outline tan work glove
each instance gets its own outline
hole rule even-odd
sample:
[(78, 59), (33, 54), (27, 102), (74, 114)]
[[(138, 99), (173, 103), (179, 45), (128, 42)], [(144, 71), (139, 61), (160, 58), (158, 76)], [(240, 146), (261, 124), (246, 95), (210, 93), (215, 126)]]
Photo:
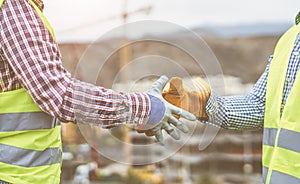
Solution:
[[(192, 89), (185, 89), (183, 85), (182, 79), (178, 77), (175, 77), (170, 79), (170, 85), (169, 89), (165, 90), (164, 90), (162, 94), (164, 99), (170, 103), (178, 107), (190, 112), (196, 116), (198, 120), (202, 121), (206, 121), (208, 120), (208, 116), (206, 112), (206, 105), (211, 93), (211, 89), (207, 82), (205, 81), (201, 78), (200, 77), (192, 80), (191, 83), (193, 85)], [(179, 118), (178, 114), (173, 116)]]
[(188, 131), (188, 127), (182, 122), (173, 115), (180, 116), (185, 119), (193, 121), (197, 118), (191, 113), (181, 109), (170, 103), (165, 100), (162, 95), (162, 91), (169, 80), (166, 76), (161, 76), (157, 81), (153, 83), (152, 88), (145, 93), (150, 97), (151, 105), (151, 109), (148, 122), (145, 124), (137, 125), (135, 130), (139, 133), (144, 133), (148, 136), (155, 136), (158, 141), (162, 144), (164, 144), (164, 140), (162, 130), (165, 130), (170, 136), (176, 140), (180, 140), (180, 134), (176, 129), (180, 130), (185, 133), (189, 132)]

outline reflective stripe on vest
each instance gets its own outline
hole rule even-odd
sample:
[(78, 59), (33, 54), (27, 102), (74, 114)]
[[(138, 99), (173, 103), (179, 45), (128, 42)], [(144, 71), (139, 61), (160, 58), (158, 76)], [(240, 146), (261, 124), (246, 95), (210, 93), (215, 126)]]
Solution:
[[(290, 184), (296, 184), (300, 183), (300, 179), (292, 176), (290, 175), (285, 174), (277, 171), (273, 171), (270, 178), (270, 183), (275, 184), (285, 184), (283, 183)], [(264, 167), (263, 168), (263, 178), (266, 178), (266, 176), (268, 173), (268, 168)]]
[(6, 154), (1, 154), (0, 157), (0, 162), (1, 162), (18, 166), (28, 167), (43, 166), (60, 163), (60, 149), (58, 148), (48, 148), (42, 151), (34, 150), (29, 150), (21, 148), (3, 144), (0, 144), (0, 152)]
[[(38, 183), (43, 183), (56, 184), (60, 183), (61, 161), (62, 148), (61, 139), (61, 126), (56, 124), (52, 117), (41, 111), (30, 96), (25, 89), (19, 89), (17, 90), (0, 93), (0, 180), (12, 183), (33, 184)], [(52, 28), (37, 6), (30, 0), (29, 2), (39, 15), (51, 34), (55, 38)], [(0, 8), (3, 4), (5, 0), (0, 0)]]
[[(300, 152), (300, 132), (297, 132), (285, 129), (282, 128), (279, 134), (278, 139), (277, 146), (283, 148), (291, 150), (296, 152)], [(274, 146), (278, 129), (272, 128), (265, 128), (264, 131), (263, 144), (269, 146)]]
[(51, 123), (40, 123), (44, 121), (49, 122), (53, 121), (53, 117), (49, 116), (49, 115), (42, 112), (31, 112), (29, 113), (14, 113), (13, 116), (10, 112), (10, 114), (0, 114), (0, 132), (16, 131), (29, 130), (49, 129), (54, 128), (55, 124), (55, 122)]
[(278, 42), (275, 48), (273, 59), (271, 63), (268, 76), (266, 98), (266, 103), (264, 125), (263, 150), (263, 156), (262, 161), (264, 182), (268, 184), (291, 183), (300, 183), (300, 102), (300, 72), (298, 72), (290, 93), (282, 110), (282, 106), (283, 91), (285, 83), (288, 64), (294, 47), (295, 41), (300, 31), (300, 23), (299, 25), (294, 26), (283, 35)]

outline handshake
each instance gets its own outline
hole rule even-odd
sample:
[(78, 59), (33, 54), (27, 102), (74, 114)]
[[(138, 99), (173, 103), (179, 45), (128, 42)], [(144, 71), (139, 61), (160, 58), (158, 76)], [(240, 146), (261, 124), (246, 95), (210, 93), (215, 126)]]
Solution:
[(151, 104), (151, 109), (149, 119), (146, 124), (141, 124), (136, 126), (136, 131), (139, 133), (144, 133), (148, 136), (155, 136), (158, 141), (163, 145), (164, 139), (162, 134), (162, 130), (165, 130), (170, 136), (176, 140), (180, 140), (180, 135), (174, 127), (185, 133), (189, 131), (188, 127), (179, 119), (182, 118), (193, 121), (198, 120), (205, 121), (209, 119), (206, 113), (206, 104), (210, 96), (211, 92), (211, 88), (204, 80), (199, 77), (191, 81), (193, 88), (191, 89), (184, 89), (182, 78), (175, 77), (170, 80), (170, 84), (169, 89), (163, 90), (165, 86), (169, 80), (166, 76), (162, 76), (154, 83), (152, 87), (147, 93), (150, 98)]

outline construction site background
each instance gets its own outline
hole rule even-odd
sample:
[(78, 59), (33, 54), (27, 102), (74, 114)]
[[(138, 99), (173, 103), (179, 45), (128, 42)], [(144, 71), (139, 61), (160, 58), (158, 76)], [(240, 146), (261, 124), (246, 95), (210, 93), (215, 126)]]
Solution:
[[(63, 134), (65, 157), (63, 164), (62, 175), (62, 183), (76, 183), (76, 175), (75, 170), (82, 166), (83, 169), (89, 171), (88, 176), (92, 183), (128, 183), (132, 184), (137, 183), (179, 183), (216, 184), (222, 183), (251, 184), (261, 183), (261, 147), (262, 131), (239, 131), (221, 130), (212, 143), (203, 151), (198, 151), (198, 142), (197, 137), (190, 140), (174, 155), (167, 159), (158, 163), (136, 167), (132, 167), (120, 164), (105, 158), (87, 145), (77, 126), (70, 123), (64, 125)], [(204, 38), (218, 59), (223, 71), (224, 76), (206, 76), (209, 77), (223, 77), (225, 81), (225, 94), (230, 95), (243, 94), (249, 91), (253, 84), (264, 70), (267, 63), (268, 56), (272, 53), (273, 48), (279, 36), (259, 36), (255, 37), (217, 38)], [(87, 43), (70, 43), (59, 45), (62, 53), (64, 66), (73, 74), (77, 64), (85, 50), (90, 45)], [(170, 51), (168, 47), (147, 45), (146, 43), (140, 45), (131, 53), (133, 57), (138, 57), (140, 53), (146, 54), (155, 52), (164, 54), (166, 52), (180, 62), (179, 64), (185, 66), (191, 74), (197, 76), (200, 71), (194, 71), (194, 68), (188, 68), (188, 58), (175, 52)], [(112, 77), (120, 68), (114, 64), (120, 59), (117, 53), (110, 65), (108, 64), (105, 76), (108, 78)], [(131, 141), (140, 143), (147, 142), (147, 137), (142, 135), (138, 136), (132, 135)], [(109, 40), (107, 41), (98, 43), (100, 48), (114, 44), (115, 40)], [(195, 134), (203, 132), (205, 125), (199, 125), (195, 131)], [(142, 160), (150, 156), (145, 149), (140, 154), (145, 156)], [(102, 77), (101, 85), (105, 87), (110, 87), (109, 82), (106, 84)], [(159, 152), (159, 147), (151, 148), (157, 150), (156, 154), (164, 154)], [(98, 162), (96, 166), (89, 164), (96, 160)], [(143, 73), (143, 68), (139, 71)]]

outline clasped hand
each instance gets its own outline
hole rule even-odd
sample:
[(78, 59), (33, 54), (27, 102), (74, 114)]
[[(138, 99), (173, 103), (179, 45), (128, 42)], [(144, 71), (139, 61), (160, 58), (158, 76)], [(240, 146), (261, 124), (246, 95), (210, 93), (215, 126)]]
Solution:
[(165, 130), (170, 136), (176, 140), (180, 140), (180, 135), (178, 131), (173, 127), (175, 127), (185, 133), (189, 131), (188, 127), (180, 120), (175, 117), (176, 115), (188, 120), (195, 121), (196, 117), (192, 114), (167, 102), (162, 96), (163, 89), (169, 80), (167, 76), (161, 76), (152, 86), (150, 90), (146, 92), (149, 96), (151, 101), (151, 112), (160, 111), (156, 113), (154, 118), (150, 116), (150, 120), (144, 124), (136, 125), (136, 129), (138, 133), (144, 133), (148, 136), (155, 136), (158, 141), (162, 144), (164, 144), (164, 140), (162, 130)]

